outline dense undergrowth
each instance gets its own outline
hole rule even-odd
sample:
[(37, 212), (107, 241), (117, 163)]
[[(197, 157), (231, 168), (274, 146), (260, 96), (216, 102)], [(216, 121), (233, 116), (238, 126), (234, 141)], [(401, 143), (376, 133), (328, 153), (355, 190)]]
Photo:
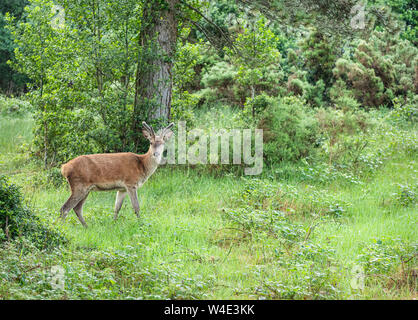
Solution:
[[(185, 166), (160, 168), (140, 191), (141, 219), (136, 218), (128, 202), (123, 207), (118, 222), (112, 219), (114, 193), (94, 193), (90, 195), (84, 210), (89, 227), (86, 231), (72, 214), (65, 224), (56, 223), (59, 208), (70, 193), (57, 168), (44, 170), (41, 163), (28, 153), (33, 121), (28, 114), (3, 113), (0, 122), (0, 173), (9, 176), (7, 182), (3, 177), (0, 192), (1, 224), (0, 297), (4, 299), (291, 299), (409, 299), (417, 298), (417, 199), (416, 126), (400, 109), (371, 112), (368, 116), (374, 124), (368, 126), (366, 136), (362, 130), (336, 133), (329, 130), (322, 130), (336, 138), (336, 144), (316, 150), (317, 155), (298, 162), (266, 165), (261, 176), (247, 177), (240, 175), (238, 170), (220, 166), (195, 168)], [(38, 225), (42, 234), (34, 238), (27, 231), (5, 234), (4, 218), (11, 213), (24, 216), (29, 223)], [(227, 122), (231, 111), (220, 108), (210, 116), (213, 126)], [(203, 112), (196, 120), (207, 126), (207, 114)], [(59, 238), (41, 236), (51, 228)], [(364, 143), (354, 150), (350, 147), (357, 141)], [(61, 270), (61, 282), (57, 281), (57, 270)], [(10, 200), (15, 209), (4, 206)]]
[[(417, 298), (417, 188), (418, 52), (416, 38), (418, 17), (412, 0), (370, 1), (361, 6), (354, 1), (336, 1), (332, 7), (303, 1), (293, 6), (292, 2), (258, 1), (97, 0), (93, 1), (28, 0), (7, 2), (0, 7), (0, 89), (7, 97), (0, 96), (0, 299), (413, 299)], [(127, 199), (116, 222), (112, 218), (115, 193), (90, 193), (83, 213), (89, 228), (84, 230), (72, 212), (64, 225), (58, 221), (59, 209), (69, 196), (69, 190), (59, 166), (81, 154), (124, 152), (144, 153), (150, 145), (141, 133), (142, 120), (157, 129), (173, 120), (175, 137), (179, 137), (180, 121), (187, 122), (187, 165), (162, 165), (139, 191), (141, 215), (137, 220)], [(260, 174), (247, 177), (249, 164), (231, 164), (241, 132), (229, 130), (263, 129), (263, 157), (255, 157), (254, 167), (264, 164)], [(221, 134), (221, 159), (230, 161), (190, 161), (205, 143), (193, 133)], [(180, 144), (171, 139), (166, 145), (169, 153), (180, 155)], [(247, 141), (242, 133), (244, 147), (251, 146), (251, 156), (257, 149), (254, 135)], [(359, 5), (361, 10), (349, 23), (347, 19)], [(227, 142), (221, 130), (229, 132), (234, 137)], [(176, 19), (177, 25), (153, 22)], [(242, 160), (249, 160), (243, 147)]]

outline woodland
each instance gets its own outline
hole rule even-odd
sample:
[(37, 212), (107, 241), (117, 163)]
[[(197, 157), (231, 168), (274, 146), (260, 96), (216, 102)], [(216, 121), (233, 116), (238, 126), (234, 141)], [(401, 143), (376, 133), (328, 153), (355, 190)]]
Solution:
[[(350, 0), (271, 0), (0, 0), (0, 299), (177, 299), (296, 299), (301, 300), (418, 299), (418, 156), (418, 25), (417, 2), (410, 0), (372, 0), (361, 2)], [(178, 141), (181, 123), (187, 124), (188, 140), (183, 148), (191, 149), (196, 140), (190, 132), (195, 129), (207, 135), (217, 130), (263, 130), (262, 171), (252, 176), (245, 173), (246, 164), (233, 163), (232, 138), (228, 162), (170, 163), (161, 165), (138, 192), (141, 217), (135, 216), (130, 201), (125, 201), (116, 222), (113, 218), (115, 192), (91, 192), (83, 211), (88, 228), (84, 228), (72, 211), (64, 223), (58, 221), (59, 210), (71, 193), (60, 166), (79, 155), (127, 152), (145, 154), (150, 144), (143, 134), (143, 120), (157, 131), (173, 122), (174, 141)], [(180, 143), (171, 146), (178, 157), (181, 153)], [(254, 138), (249, 148), (255, 153)]]

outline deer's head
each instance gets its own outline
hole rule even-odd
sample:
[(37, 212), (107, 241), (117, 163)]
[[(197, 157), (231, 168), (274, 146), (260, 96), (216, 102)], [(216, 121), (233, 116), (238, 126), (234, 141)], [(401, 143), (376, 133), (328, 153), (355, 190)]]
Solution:
[(170, 123), (167, 127), (162, 129), (156, 134), (151, 126), (149, 126), (146, 122), (142, 122), (143, 126), (142, 130), (143, 134), (150, 142), (150, 148), (149, 152), (151, 153), (151, 157), (158, 163), (160, 163), (161, 159), (164, 149), (164, 144), (170, 139), (174, 132), (170, 129), (174, 126), (174, 123)]

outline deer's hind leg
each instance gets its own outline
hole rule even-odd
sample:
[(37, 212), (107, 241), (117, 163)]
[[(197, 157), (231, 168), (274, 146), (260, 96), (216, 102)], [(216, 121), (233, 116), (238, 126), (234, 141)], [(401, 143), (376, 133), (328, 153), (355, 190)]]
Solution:
[(85, 188), (73, 188), (72, 186), (71, 191), (72, 189), (72, 193), (71, 195), (61, 208), (60, 210), (61, 214), (60, 217), (64, 222), (69, 212), (69, 211), (75, 207), (83, 200), (87, 197), (89, 191)]
[(83, 211), (83, 207), (84, 203), (86, 200), (88, 196), (88, 192), (87, 194), (73, 209), (82, 225), (87, 228), (87, 225), (82, 215)]
[(120, 211), (122, 205), (125, 198), (127, 194), (127, 192), (123, 190), (119, 190), (117, 193), (115, 204), (114, 219), (115, 220), (117, 219), (119, 211)]

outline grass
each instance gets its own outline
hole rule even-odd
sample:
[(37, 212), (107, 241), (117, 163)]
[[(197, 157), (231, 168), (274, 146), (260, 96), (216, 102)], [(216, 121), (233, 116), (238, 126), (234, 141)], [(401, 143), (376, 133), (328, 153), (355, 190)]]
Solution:
[[(301, 240), (295, 244), (287, 245), (283, 238), (272, 235), (254, 222), (248, 229), (228, 219), (223, 208), (237, 208), (237, 193), (246, 188), (250, 180), (230, 175), (211, 175), (186, 168), (160, 168), (139, 191), (141, 218), (137, 220), (127, 198), (116, 222), (112, 220), (115, 192), (91, 193), (84, 208), (84, 215), (89, 228), (85, 230), (71, 212), (65, 224), (56, 226), (70, 239), (69, 247), (60, 253), (58, 261), (65, 266), (68, 277), (76, 270), (91, 274), (111, 272), (115, 280), (98, 288), (96, 297), (74, 289), (77, 284), (87, 282), (86, 277), (68, 281), (74, 286), (64, 295), (57, 295), (52, 298), (99, 298), (132, 298), (133, 292), (148, 292), (147, 298), (199, 298), (222, 299), (293, 298), (359, 299), (411, 299), (417, 297), (416, 277), (412, 279), (413, 285), (399, 286), (397, 281), (392, 283), (386, 279), (396, 277), (400, 265), (389, 259), (377, 262), (393, 264), (390, 273), (383, 275), (366, 274), (365, 289), (355, 289), (350, 285), (352, 267), (358, 263), (365, 246), (396, 238), (406, 243), (418, 243), (418, 217), (415, 205), (405, 207), (393, 200), (397, 184), (416, 184), (417, 163), (412, 155), (397, 154), (371, 175), (363, 178), (364, 184), (341, 184), (337, 182), (308, 185), (293, 175), (286, 180), (262, 179), (262, 183), (270, 183), (273, 187), (272, 199), (287, 185), (299, 196), (292, 198), (288, 191), (284, 192), (290, 208), (285, 220), (291, 231), (299, 225), (305, 232), (314, 225), (307, 241)], [(20, 148), (23, 143), (30, 143), (32, 120), (26, 117), (0, 119), (0, 174), (9, 175), (12, 181), (21, 186), (27, 202), (36, 209), (47, 224), (54, 224), (59, 214), (59, 209), (70, 194), (65, 184), (55, 188), (46, 178), (47, 173)], [(322, 202), (321, 194), (330, 195), (343, 202), (344, 211), (342, 217), (317, 219), (307, 214), (302, 215), (298, 210), (304, 206), (309, 207), (313, 201)], [(13, 291), (10, 284), (3, 284), (0, 293), (9, 298), (21, 297), (19, 292), (24, 291), (23, 297), (34, 297), (39, 288), (19, 284)], [(108, 252), (127, 254), (122, 263), (109, 262), (110, 268), (97, 270), (101, 255)], [(151, 270), (147, 278), (141, 273), (141, 285), (128, 279), (145, 270)], [(147, 279), (154, 279), (150, 287), (146, 287)], [(135, 253), (132, 264), (129, 255)], [(7, 290), (16, 293), (6, 295)], [(165, 276), (157, 277), (158, 272)]]

